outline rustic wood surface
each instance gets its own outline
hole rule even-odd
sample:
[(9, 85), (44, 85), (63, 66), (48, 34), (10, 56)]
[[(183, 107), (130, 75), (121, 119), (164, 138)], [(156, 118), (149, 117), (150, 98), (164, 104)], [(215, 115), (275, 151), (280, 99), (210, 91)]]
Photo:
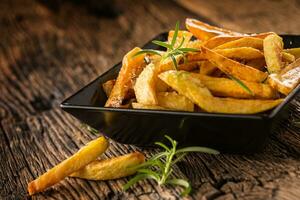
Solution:
[[(195, 17), (239, 31), (249, 32), (266, 31), (274, 31), (300, 34), (300, 23), (299, 19), (300, 5), (299, 1), (258, 1), (252, 5), (251, 1), (198, 1), (198, 8), (191, 6), (191, 2), (178, 4), (168, 1), (116, 1), (123, 13), (114, 19), (92, 16), (82, 7), (63, 2), (60, 10), (55, 12), (32, 0), (16, 1), (7, 0), (0, 3), (0, 167), (0, 199), (20, 199), (29, 198), (26, 191), (27, 183), (75, 152), (95, 136), (80, 128), (80, 122), (61, 110), (58, 105), (62, 100), (108, 69), (112, 65), (120, 60), (126, 51), (137, 45), (141, 45), (158, 33), (172, 28), (177, 20), (183, 22), (186, 17)], [(187, 199), (300, 199), (300, 138), (299, 129), (292, 122), (292, 118), (296, 119), (300, 118), (299, 101), (295, 101), (292, 108), (293, 112), (291, 119), (282, 123), (281, 128), (271, 136), (263, 152), (253, 155), (213, 155), (191, 154), (176, 166), (176, 176), (191, 179), (193, 192)], [(171, 187), (161, 189), (151, 181), (142, 181), (125, 193), (121, 189), (127, 178), (114, 181), (86, 181), (73, 178), (68, 178), (45, 192), (31, 197), (34, 199), (179, 199), (180, 189)], [(110, 148), (104, 155), (110, 157), (133, 151), (136, 147), (111, 142)], [(148, 151), (147, 156), (153, 153)]]

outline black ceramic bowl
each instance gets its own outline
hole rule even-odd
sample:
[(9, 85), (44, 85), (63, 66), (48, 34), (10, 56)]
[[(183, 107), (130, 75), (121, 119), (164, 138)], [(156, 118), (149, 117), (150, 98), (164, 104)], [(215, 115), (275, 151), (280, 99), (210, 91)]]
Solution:
[[(155, 141), (163, 141), (166, 134), (177, 140), (182, 146), (193, 145), (200, 145), (214, 148), (224, 152), (246, 153), (257, 152), (262, 148), (268, 136), (278, 125), (281, 120), (286, 119), (289, 113), (287, 108), (291, 100), (296, 96), (299, 91), (299, 86), (290, 93), (281, 104), (274, 109), (265, 113), (248, 115), (230, 114), (222, 114), (191, 112), (129, 109), (119, 108), (109, 108), (103, 107), (107, 99), (101, 85), (108, 80), (116, 78), (121, 66), (120, 62), (109, 70), (68, 98), (61, 104), (61, 108), (92, 127), (99, 130), (108, 137), (118, 142), (128, 144), (133, 144), (139, 146), (152, 146)], [(282, 35), (284, 42), (286, 48), (300, 47), (300, 36), (288, 35)], [(167, 40), (167, 33), (162, 33), (153, 39), (160, 40)], [(149, 42), (143, 48), (149, 48), (158, 49), (158, 47)]]

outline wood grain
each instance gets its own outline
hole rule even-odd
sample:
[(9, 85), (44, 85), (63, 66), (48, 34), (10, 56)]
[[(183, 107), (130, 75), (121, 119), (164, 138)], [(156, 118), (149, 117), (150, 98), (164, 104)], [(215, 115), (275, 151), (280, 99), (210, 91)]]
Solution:
[[(169, 1), (117, 1), (123, 13), (115, 19), (102, 18), (90, 15), (81, 7), (64, 2), (61, 9), (55, 13), (33, 0), (15, 1), (1, 1), (0, 6), (0, 140), (0, 199), (23, 199), (27, 197), (27, 183), (72, 154), (93, 138), (97, 137), (80, 128), (80, 122), (60, 110), (59, 103), (65, 98), (105, 71), (121, 59), (125, 52), (135, 46), (141, 45), (158, 33), (172, 28), (177, 20), (183, 22), (186, 17), (197, 17), (193, 13)], [(282, 122), (281, 127), (270, 138), (265, 150), (261, 153), (253, 155), (215, 155), (191, 154), (176, 166), (176, 176), (190, 179), (194, 190), (189, 199), (300, 199), (300, 140), (299, 129), (290, 121), (300, 118), (299, 101), (295, 101), (292, 108), (293, 114), (288, 121)], [(72, 178), (68, 178), (42, 194), (34, 195), (31, 199), (179, 199), (180, 189), (171, 187), (159, 188), (151, 181), (142, 181), (127, 192), (122, 192), (122, 185), (126, 182), (127, 178), (114, 181), (88, 181)], [(272, 30), (297, 33), (299, 29), (299, 21), (287, 26), (283, 21), (271, 23), (266, 27), (264, 22), (252, 26), (241, 20), (240, 15), (232, 14), (231, 20), (216, 17), (215, 12), (202, 12), (200, 19), (207, 19), (238, 30), (252, 31)], [(112, 141), (109, 150), (105, 153), (105, 157), (111, 157), (134, 151), (137, 147), (119, 144)], [(211, 9), (218, 4), (202, 1), (203, 9)], [(218, 10), (228, 17), (230, 8), (224, 7)], [(262, 15), (251, 14), (247, 17), (258, 21)], [(292, 18), (297, 11), (284, 13)], [(278, 1), (277, 8), (286, 5), (283, 1)], [(298, 1), (293, 1), (292, 5), (299, 9)], [(146, 156), (151, 156), (153, 151), (145, 150)], [(234, 5), (232, 1), (226, 0), (227, 5)], [(262, 19), (274, 20), (269, 15)]]

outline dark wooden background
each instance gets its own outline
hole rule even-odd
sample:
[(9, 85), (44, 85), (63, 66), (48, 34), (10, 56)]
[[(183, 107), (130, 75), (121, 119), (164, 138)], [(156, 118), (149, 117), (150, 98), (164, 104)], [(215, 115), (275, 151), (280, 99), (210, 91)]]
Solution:
[[(60, 11), (53, 11), (33, 0), (5, 0), (0, 2), (0, 175), (0, 199), (20, 199), (29, 198), (26, 191), (27, 183), (75, 152), (95, 136), (80, 128), (80, 122), (63, 112), (59, 107), (61, 101), (99, 75), (121, 59), (125, 52), (137, 45), (141, 45), (157, 34), (172, 28), (177, 20), (184, 22), (185, 17), (194, 17), (238, 31), (249, 32), (272, 31), (300, 34), (300, 1), (278, 1), (239, 1), (230, 0), (220, 1), (189, 1), (179, 0), (177, 5), (171, 1), (148, 1), (144, 0), (124, 1), (116, 1), (123, 12), (115, 19), (94, 16), (81, 6), (77, 6), (70, 3), (62, 3)], [(271, 135), (264, 152), (253, 155), (226, 155), (222, 154), (217, 156), (196, 154), (189, 155), (185, 160), (176, 166), (176, 176), (190, 179), (193, 186), (193, 193), (188, 198), (197, 199), (300, 199), (300, 129), (292, 123), (292, 119), (298, 119), (300, 102), (295, 101), (292, 108), (294, 112), (289, 121), (282, 122), (281, 128)], [(151, 181), (143, 181), (127, 192), (122, 191), (122, 185), (126, 182), (126, 178), (114, 181), (86, 181), (72, 178), (68, 178), (45, 192), (31, 197), (36, 199), (179, 199), (180, 189), (171, 187), (160, 189)], [(105, 153), (106, 158), (134, 151), (137, 148), (112, 142), (109, 151)], [(152, 152), (146, 152), (148, 157)]]

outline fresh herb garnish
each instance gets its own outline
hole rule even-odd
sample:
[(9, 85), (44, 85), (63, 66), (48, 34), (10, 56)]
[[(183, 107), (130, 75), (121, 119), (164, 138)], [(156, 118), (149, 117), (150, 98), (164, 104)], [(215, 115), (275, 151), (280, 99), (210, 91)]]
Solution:
[(254, 96), (254, 93), (249, 89), (247, 85), (245, 85), (242, 81), (235, 77), (231, 75), (227, 74), (226, 74), (228, 77), (234, 81), (246, 91), (251, 95)]
[(152, 179), (156, 181), (160, 186), (169, 184), (172, 185), (176, 185), (181, 186), (185, 188), (181, 195), (183, 196), (189, 194), (191, 190), (191, 185), (187, 180), (170, 177), (173, 171), (172, 166), (183, 158), (187, 153), (192, 152), (200, 152), (214, 154), (218, 154), (219, 152), (210, 148), (193, 146), (194, 147), (188, 147), (177, 149), (177, 141), (173, 140), (169, 136), (165, 135), (165, 136), (170, 142), (172, 146), (171, 147), (159, 142), (154, 143), (165, 150), (155, 155), (150, 159), (144, 163), (136, 167), (138, 172), (136, 176), (129, 180), (123, 187), (124, 190), (126, 190), (133, 185), (139, 181), (145, 179)]
[(176, 48), (175, 45), (177, 40), (179, 29), (179, 22), (177, 21), (171, 43), (155, 40), (154, 40), (151, 42), (159, 46), (163, 47), (167, 49), (165, 53), (162, 53), (161, 51), (150, 49), (145, 49), (138, 52), (133, 56), (135, 56), (143, 54), (153, 54), (161, 56), (161, 61), (163, 61), (168, 58), (170, 58), (172, 61), (175, 68), (176, 69), (178, 69), (178, 65), (176, 60), (176, 56), (181, 55), (185, 56), (184, 55), (189, 52), (196, 52), (200, 50), (195, 48), (190, 48), (182, 47), (186, 38), (183, 37), (179, 45)]

